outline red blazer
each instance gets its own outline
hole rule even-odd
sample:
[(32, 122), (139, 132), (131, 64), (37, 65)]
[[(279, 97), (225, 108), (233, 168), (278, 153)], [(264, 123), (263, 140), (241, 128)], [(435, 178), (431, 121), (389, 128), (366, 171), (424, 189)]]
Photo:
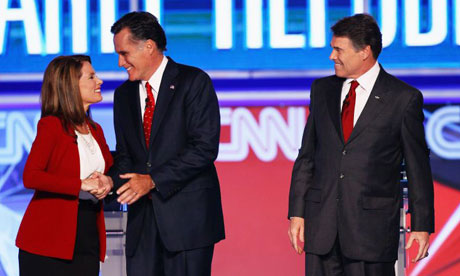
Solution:
[[(24, 169), (23, 178), (24, 187), (36, 190), (27, 208), (20, 226), (16, 240), (16, 245), (22, 250), (39, 255), (71, 260), (73, 255), (76, 237), (78, 205), (79, 203), (78, 196), (81, 188), (79, 154), (75, 138), (66, 133), (59, 119), (53, 116), (48, 116), (40, 119), (37, 128), (37, 135), (34, 141)], [(90, 128), (93, 136), (98, 143), (105, 161), (105, 172), (112, 166), (113, 160), (103, 134), (102, 128), (98, 124), (96, 130)], [(106, 233), (103, 212), (101, 203), (101, 209), (98, 213), (97, 220), (100, 244), (100, 260), (104, 262), (106, 249)]]

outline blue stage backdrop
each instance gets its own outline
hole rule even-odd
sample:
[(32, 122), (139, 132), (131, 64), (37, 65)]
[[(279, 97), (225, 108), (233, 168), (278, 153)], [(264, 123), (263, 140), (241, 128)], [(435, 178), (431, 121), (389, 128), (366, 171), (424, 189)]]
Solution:
[(459, 0), (441, 0), (431, 1), (409, 0), (402, 1), (394, 0), (379, 1), (361, 0), (337, 1), (315, 0), (198, 0), (190, 1), (168, 0), (123, 1), (109, 0), (90, 1), (28, 0), (0, 0), (0, 72), (42, 72), (50, 60), (58, 54), (86, 53), (93, 57), (99, 71), (118, 71), (110, 27), (116, 19), (133, 8), (148, 10), (158, 15), (168, 35), (168, 53), (186, 64), (196, 64), (208, 70), (256, 70), (267, 69), (314, 70), (331, 68), (326, 58), (329, 54), (330, 26), (341, 17), (366, 10), (374, 14), (382, 28), (385, 49), (380, 61), (388, 68), (460, 68), (460, 15)]
[[(18, 276), (17, 250), (13, 242), (23, 214), (33, 191), (23, 189), (22, 171), (36, 133), (36, 124), (40, 116), (39, 96), (43, 71), (51, 60), (58, 55), (83, 54), (90, 55), (97, 73), (105, 81), (102, 87), (104, 100), (92, 108), (93, 116), (103, 127), (110, 149), (115, 148), (112, 120), (113, 90), (126, 79), (126, 73), (117, 66), (117, 56), (114, 52), (110, 26), (125, 13), (134, 10), (145, 10), (157, 15), (165, 29), (168, 41), (166, 53), (177, 62), (197, 66), (207, 71), (212, 77), (221, 106), (222, 138), (217, 162), (222, 188), (227, 240), (217, 245), (213, 268), (214, 275), (303, 275), (302, 261), (290, 250), (286, 233), (287, 197), (292, 163), (296, 156), (308, 110), (310, 84), (316, 78), (332, 74), (333, 63), (327, 59), (330, 53), (331, 25), (340, 18), (356, 13), (367, 12), (374, 15), (382, 29), (384, 48), (379, 60), (385, 69), (421, 90), (425, 99), (426, 135), (431, 154), (436, 193), (436, 233), (433, 237), (430, 257), (416, 266), (408, 267), (408, 275), (460, 275), (460, 260), (456, 249), (460, 244), (460, 174), (458, 170), (460, 155), (460, 0), (197, 0), (191, 1), (169, 0), (0, 0), (0, 222), (0, 275)], [(265, 198), (258, 193), (262, 190), (266, 191)]]

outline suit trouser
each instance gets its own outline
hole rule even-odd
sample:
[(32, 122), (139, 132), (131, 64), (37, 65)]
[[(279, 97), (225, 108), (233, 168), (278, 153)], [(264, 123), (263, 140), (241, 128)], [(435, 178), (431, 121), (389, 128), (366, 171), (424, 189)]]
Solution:
[(306, 252), (305, 273), (306, 276), (394, 276), (395, 272), (394, 268), (395, 262), (369, 262), (350, 259), (342, 255), (339, 242), (337, 237), (333, 247), (329, 253), (325, 255), (317, 255)]
[(150, 202), (146, 208), (144, 220), (144, 225), (138, 245), (133, 256), (127, 256), (127, 276), (202, 276), (211, 275), (211, 267), (214, 245), (206, 247), (189, 250), (175, 252), (171, 252), (166, 249), (160, 237), (154, 214), (153, 206)]

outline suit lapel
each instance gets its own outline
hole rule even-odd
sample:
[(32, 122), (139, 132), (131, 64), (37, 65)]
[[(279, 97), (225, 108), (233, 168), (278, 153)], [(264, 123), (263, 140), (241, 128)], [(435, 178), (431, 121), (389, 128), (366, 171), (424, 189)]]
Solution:
[(162, 78), (159, 90), (157, 101), (155, 105), (155, 109), (153, 117), (151, 132), (149, 149), (152, 147), (152, 143), (155, 137), (158, 132), (161, 122), (166, 114), (170, 102), (173, 97), (175, 90), (177, 86), (175, 79), (179, 72), (177, 64), (170, 58), (169, 59)]
[(340, 105), (341, 93), (343, 82), (346, 80), (342, 78), (334, 77), (330, 87), (326, 90), (327, 96), (326, 94), (326, 99), (328, 107), (330, 117), (338, 136), (343, 141), (342, 127), (341, 124)]
[(132, 124), (135, 131), (136, 137), (146, 151), (146, 147), (145, 138), (143, 131), (143, 122), (140, 103), (139, 86), (139, 81), (130, 82), (130, 87), (128, 88), (129, 96), (125, 97), (128, 102), (129, 100), (129, 109), (131, 113), (127, 118), (132, 118)]
[(386, 102), (388, 102), (388, 85), (386, 85), (387, 81), (388, 74), (381, 68), (379, 75), (362, 112), (361, 113), (353, 129), (348, 142), (350, 142), (362, 132), (370, 123), (374, 121), (381, 112), (384, 107)]

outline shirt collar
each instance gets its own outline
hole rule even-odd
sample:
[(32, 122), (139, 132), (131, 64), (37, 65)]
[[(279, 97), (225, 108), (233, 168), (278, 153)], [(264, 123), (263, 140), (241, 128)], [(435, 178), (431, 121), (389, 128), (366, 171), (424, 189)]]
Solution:
[[(355, 80), (359, 82), (359, 84), (366, 92), (370, 93), (376, 81), (380, 71), (380, 67), (378, 62), (374, 62), (376, 63), (365, 73)], [(346, 84), (350, 84), (350, 82), (354, 80), (350, 78), (346, 80)]]
[[(150, 78), (148, 81), (154, 91), (158, 93), (159, 91), (160, 86), (164, 71), (168, 62), (168, 60), (164, 55), (162, 61), (162, 62), (155, 72)], [(142, 80), (142, 85), (144, 88), (147, 81)]]

